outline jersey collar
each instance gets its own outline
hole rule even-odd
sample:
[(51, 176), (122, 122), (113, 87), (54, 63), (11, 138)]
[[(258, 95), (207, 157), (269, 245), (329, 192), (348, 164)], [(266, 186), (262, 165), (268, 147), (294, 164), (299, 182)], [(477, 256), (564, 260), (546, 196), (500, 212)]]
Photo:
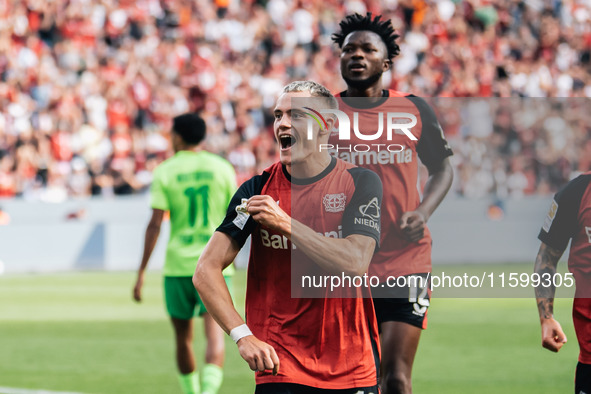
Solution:
[(282, 169), (283, 173), (287, 180), (294, 184), (299, 185), (309, 185), (314, 183), (320, 180), (326, 176), (335, 168), (337, 161), (335, 157), (331, 156), (331, 161), (329, 164), (322, 172), (315, 176), (310, 178), (296, 178), (291, 176), (287, 170), (285, 165), (282, 165)]
[(382, 92), (382, 97), (374, 102), (366, 102), (365, 98), (355, 97), (351, 97), (347, 96), (347, 92), (346, 90), (340, 93), (339, 95), (344, 103), (350, 107), (356, 109), (370, 109), (378, 107), (386, 102), (389, 97), (389, 91), (384, 89)]

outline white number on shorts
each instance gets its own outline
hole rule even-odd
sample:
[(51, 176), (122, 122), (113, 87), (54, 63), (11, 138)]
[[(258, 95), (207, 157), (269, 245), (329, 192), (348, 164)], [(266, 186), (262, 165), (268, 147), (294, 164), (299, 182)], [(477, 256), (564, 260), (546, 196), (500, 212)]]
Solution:
[(428, 288), (427, 286), (420, 288), (420, 294), (418, 286), (409, 286), (409, 302), (414, 304), (414, 308), (417, 313), (422, 314), (426, 312), (427, 308), (430, 304), (428, 299), (426, 298), (427, 294)]

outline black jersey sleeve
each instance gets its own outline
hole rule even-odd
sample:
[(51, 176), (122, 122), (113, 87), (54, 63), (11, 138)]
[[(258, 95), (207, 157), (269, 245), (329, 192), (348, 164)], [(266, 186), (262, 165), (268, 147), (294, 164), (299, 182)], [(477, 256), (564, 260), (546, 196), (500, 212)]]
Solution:
[(263, 188), (271, 175), (264, 171), (263, 174), (255, 176), (242, 184), (232, 198), (228, 207), (226, 215), (222, 223), (216, 230), (227, 234), (237, 242), (240, 248), (244, 245), (248, 237), (253, 231), (257, 224), (250, 216), (249, 214), (238, 209), (242, 204), (243, 199), (248, 199), (253, 196), (260, 194)]
[(372, 238), (376, 241), (376, 247), (379, 246), (380, 238), (380, 214), (382, 198), (382, 184), (377, 174), (370, 170), (358, 167), (355, 167), (348, 170), (353, 179), (355, 190), (352, 197), (343, 214), (342, 224), (343, 236), (346, 237), (353, 234), (358, 234), (368, 236)]
[(571, 181), (558, 192), (556, 193), (554, 197), (539, 234), (538, 239), (547, 245), (556, 249), (563, 251), (567, 246), (569, 241), (576, 232), (578, 224), (578, 215), (582, 199), (591, 177), (590, 175), (581, 175)]
[(422, 98), (411, 95), (407, 98), (412, 101), (419, 111), (422, 127), (421, 136), (417, 145), (417, 153), (421, 161), (429, 169), (439, 166), (446, 157), (454, 155), (447, 141), (444, 136), (442, 128), (438, 121), (434, 111), (428, 103)]

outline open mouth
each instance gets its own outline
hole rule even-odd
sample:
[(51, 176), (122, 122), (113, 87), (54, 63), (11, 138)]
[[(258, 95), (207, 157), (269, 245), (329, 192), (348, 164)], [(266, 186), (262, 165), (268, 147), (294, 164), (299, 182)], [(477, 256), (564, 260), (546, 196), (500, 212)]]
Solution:
[(286, 150), (292, 147), (296, 142), (296, 140), (294, 136), (286, 134), (279, 136), (279, 140), (281, 147), (282, 150)]

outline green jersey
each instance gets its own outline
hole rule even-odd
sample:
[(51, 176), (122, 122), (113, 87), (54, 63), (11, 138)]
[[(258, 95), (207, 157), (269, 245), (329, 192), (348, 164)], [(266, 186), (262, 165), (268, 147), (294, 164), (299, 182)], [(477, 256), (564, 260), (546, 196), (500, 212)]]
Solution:
[[(227, 208), (236, 189), (235, 171), (230, 163), (217, 155), (204, 151), (195, 152), (189, 151), (179, 151), (172, 157), (164, 161), (154, 170), (151, 188), (151, 208), (170, 211), (170, 237), (168, 243), (163, 274), (167, 276), (192, 276), (199, 258), (208, 241), (225, 216)], [(228, 269), (223, 274), (229, 274)]]

